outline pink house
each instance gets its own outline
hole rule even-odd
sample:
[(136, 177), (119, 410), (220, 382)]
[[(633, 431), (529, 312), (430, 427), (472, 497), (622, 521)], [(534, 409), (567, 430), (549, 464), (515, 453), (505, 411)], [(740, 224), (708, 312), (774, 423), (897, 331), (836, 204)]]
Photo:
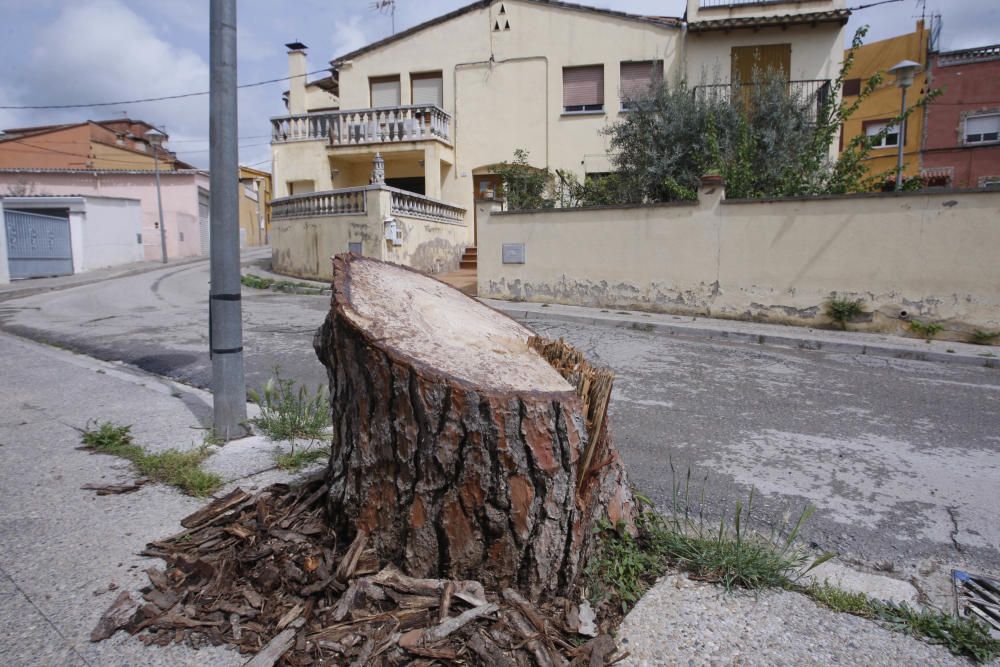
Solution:
[[(161, 258), (161, 245), (155, 181), (153, 170), (104, 170), (22, 169), (0, 169), (0, 194), (13, 196), (38, 195), (77, 195), (139, 199), (141, 208), (143, 253), (146, 260), (155, 260)], [(207, 171), (192, 169), (162, 170), (160, 174), (168, 258), (208, 255), (209, 223), (209, 175)]]

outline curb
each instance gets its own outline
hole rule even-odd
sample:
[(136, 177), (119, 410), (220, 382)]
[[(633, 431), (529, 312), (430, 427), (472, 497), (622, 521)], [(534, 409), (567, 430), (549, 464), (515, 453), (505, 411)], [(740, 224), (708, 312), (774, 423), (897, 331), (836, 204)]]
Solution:
[(1000, 368), (1000, 356), (993, 357), (932, 351), (919, 351), (908, 348), (859, 342), (827, 341), (795, 334), (759, 334), (705, 327), (692, 324), (676, 324), (627, 318), (603, 317), (597, 314), (580, 315), (555, 311), (543, 313), (494, 302), (491, 306), (513, 318), (524, 321), (537, 320), (554, 320), (617, 328), (629, 328), (674, 336), (710, 340), (716, 340), (776, 347), (850, 354), (858, 354), (878, 357), (932, 362), (959, 365), (984, 367), (994, 369)]
[(185, 258), (164, 264), (160, 262), (152, 262), (146, 265), (122, 272), (109, 275), (99, 276), (63, 284), (52, 285), (41, 287), (28, 286), (22, 289), (0, 290), (0, 302), (33, 296), (44, 293), (91, 285), (113, 279), (129, 277), (167, 268), (182, 267), (202, 261), (209, 261), (208, 257), (200, 255), (196, 257)]

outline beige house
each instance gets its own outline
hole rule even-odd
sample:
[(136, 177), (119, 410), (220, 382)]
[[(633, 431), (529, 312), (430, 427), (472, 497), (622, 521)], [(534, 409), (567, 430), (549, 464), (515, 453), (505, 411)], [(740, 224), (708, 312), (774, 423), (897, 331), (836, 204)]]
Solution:
[[(687, 19), (635, 15), (550, 0), (482, 0), (332, 60), (330, 77), (307, 83), (305, 46), (289, 43), (288, 115), (272, 119), (275, 268), (288, 273), (328, 277), (327, 257), (350, 249), (435, 272), (455, 270), (467, 246), (476, 246), (476, 201), (495, 197), (498, 182), (493, 165), (512, 158), (515, 149), (525, 149), (533, 166), (569, 170), (583, 178), (611, 170), (607, 140), (600, 130), (627, 112), (621, 101), (661, 76), (701, 81), (701, 74), (715, 68), (721, 74), (710, 83), (728, 83), (754, 64), (782, 66), (790, 79), (807, 81), (817, 92), (835, 76), (842, 54), (843, 28), (849, 14), (842, 0), (801, 0), (793, 2), (689, 0)], [(384, 174), (373, 175), (376, 153), (384, 163)], [(465, 264), (475, 265), (472, 249)]]

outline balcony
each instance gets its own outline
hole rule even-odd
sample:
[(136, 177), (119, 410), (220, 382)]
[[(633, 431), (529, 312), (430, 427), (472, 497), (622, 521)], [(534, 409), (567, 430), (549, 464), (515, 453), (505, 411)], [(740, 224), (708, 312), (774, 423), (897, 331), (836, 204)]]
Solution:
[(431, 105), (407, 105), (405, 106), (340, 111), (320, 112), (277, 117), (272, 118), (272, 143), (277, 144), (301, 141), (325, 140), (332, 146), (376, 145), (380, 144), (435, 140), (451, 145), (451, 115), (439, 107)]
[(368, 212), (368, 191), (383, 191), (389, 194), (389, 210), (391, 214), (446, 223), (464, 224), (465, 209), (438, 200), (384, 185), (366, 186), (340, 189), (289, 196), (272, 201), (272, 220), (279, 220), (309, 217), (366, 216)]
[[(795, 80), (787, 82), (789, 95), (801, 100), (803, 104), (808, 106), (807, 112), (811, 121), (815, 122), (824, 106), (827, 104), (832, 88), (830, 80)], [(693, 87), (693, 93), (697, 98), (721, 101), (728, 101), (734, 94), (741, 95), (740, 89), (759, 84), (715, 84), (713, 85), (702, 85)]]

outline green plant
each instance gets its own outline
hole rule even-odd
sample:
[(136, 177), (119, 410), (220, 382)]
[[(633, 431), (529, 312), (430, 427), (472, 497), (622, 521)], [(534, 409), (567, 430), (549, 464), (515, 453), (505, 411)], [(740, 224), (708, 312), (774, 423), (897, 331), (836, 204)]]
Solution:
[(331, 414), (327, 390), (321, 384), (314, 394), (302, 386), (296, 388), (296, 383), (292, 380), (280, 378), (280, 367), (274, 367), (274, 376), (267, 381), (260, 393), (252, 390), (248, 392), (249, 398), (260, 406), (261, 414), (251, 421), (273, 440), (289, 440), (297, 438), (318, 439), (324, 436), (324, 430), (331, 425)]
[(897, 603), (872, 599), (861, 593), (849, 592), (824, 582), (801, 586), (794, 589), (807, 595), (820, 604), (833, 610), (877, 621), (890, 630), (906, 633), (930, 643), (946, 646), (952, 653), (969, 657), (979, 662), (987, 662), (1000, 655), (1000, 642), (991, 637), (987, 628), (973, 619), (959, 618), (932, 608), (916, 609), (904, 603)]
[(529, 152), (523, 149), (515, 149), (513, 162), (505, 161), (494, 166), (495, 173), (500, 176), (507, 209), (512, 211), (530, 209), (551, 208), (555, 203), (550, 193), (553, 183), (552, 173), (546, 168), (531, 167), (529, 160)]
[(209, 455), (205, 445), (193, 450), (183, 451), (172, 449), (157, 453), (149, 453), (142, 447), (134, 443), (130, 426), (105, 422), (92, 429), (90, 422), (82, 433), (82, 442), (85, 448), (130, 460), (140, 474), (151, 479), (174, 486), (193, 496), (206, 496), (223, 484), (221, 478), (213, 473), (202, 470), (200, 465)]
[(843, 330), (847, 331), (847, 323), (857, 317), (864, 314), (863, 300), (859, 299), (840, 299), (834, 298), (827, 301), (825, 305), (825, 314), (833, 321), (840, 325)]
[[(671, 516), (662, 516), (646, 508), (639, 515), (637, 536), (633, 536), (619, 527), (601, 524), (599, 549), (588, 563), (585, 572), (588, 596), (595, 605), (607, 600), (617, 602), (623, 613), (637, 601), (653, 581), (671, 566), (689, 572), (693, 578), (722, 584), (727, 590), (736, 587), (758, 590), (792, 585), (805, 574), (835, 556), (828, 553), (812, 559), (798, 544), (799, 532), (814, 510), (808, 506), (789, 531), (787, 526), (777, 527), (768, 535), (748, 528), (754, 497), (753, 490), (746, 504), (737, 501), (733, 514), (722, 517), (717, 525), (707, 525), (700, 511), (697, 520), (693, 517), (689, 504), (690, 471), (682, 489), (675, 481)], [(704, 505), (703, 495), (699, 507)]]
[(241, 276), (241, 284), (248, 287), (256, 289), (269, 289), (273, 283), (273, 281), (269, 279), (260, 277), (253, 274), (248, 274)]
[(279, 451), (275, 453), (275, 462), (278, 468), (291, 471), (297, 471), (318, 461), (324, 460), (330, 456), (330, 447), (298, 447), (293, 443), (290, 452), (281, 452)]
[(939, 333), (943, 330), (943, 325), (936, 322), (925, 322), (915, 319), (910, 321), (909, 326), (910, 330), (929, 341), (935, 337)]
[(990, 331), (978, 329), (971, 334), (969, 342), (980, 345), (990, 345), (1000, 337), (1000, 331)]

